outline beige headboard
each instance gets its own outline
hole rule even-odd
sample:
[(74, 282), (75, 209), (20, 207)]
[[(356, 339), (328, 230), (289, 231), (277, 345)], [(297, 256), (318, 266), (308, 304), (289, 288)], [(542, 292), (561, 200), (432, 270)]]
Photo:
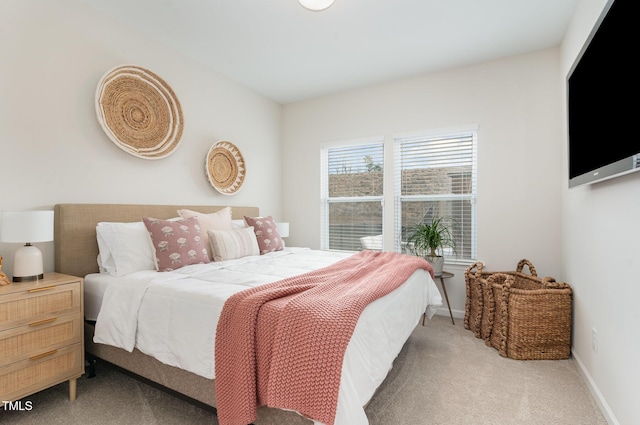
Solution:
[[(206, 213), (218, 211), (226, 206), (155, 205), (117, 204), (57, 204), (54, 208), (54, 236), (55, 258), (55, 271), (76, 276), (83, 277), (88, 274), (98, 272), (97, 258), (98, 248), (96, 237), (96, 225), (100, 222), (129, 222), (140, 221), (142, 217), (167, 218), (178, 217), (177, 210), (184, 208)], [(259, 209), (255, 207), (238, 207), (232, 206), (232, 219), (242, 219), (244, 215), (251, 216), (259, 216)]]

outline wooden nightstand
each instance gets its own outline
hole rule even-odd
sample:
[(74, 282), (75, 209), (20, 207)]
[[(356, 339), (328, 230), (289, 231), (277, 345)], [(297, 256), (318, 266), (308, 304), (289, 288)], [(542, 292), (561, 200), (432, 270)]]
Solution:
[(20, 282), (0, 287), (0, 401), (14, 401), (62, 382), (69, 380), (69, 398), (72, 402), (76, 397), (76, 381), (84, 372), (83, 313), (83, 278), (56, 273), (47, 273), (42, 280), (30, 282)]

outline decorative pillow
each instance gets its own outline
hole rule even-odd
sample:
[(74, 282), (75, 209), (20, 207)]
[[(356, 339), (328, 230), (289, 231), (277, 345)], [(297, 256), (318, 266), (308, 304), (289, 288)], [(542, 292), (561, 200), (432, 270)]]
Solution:
[[(177, 211), (181, 218), (188, 218), (195, 217), (198, 219), (201, 229), (201, 235), (206, 247), (210, 247), (209, 237), (207, 231), (212, 230), (228, 231), (233, 230), (231, 216), (231, 207), (226, 207), (214, 213), (203, 213), (186, 209), (182, 209)], [(214, 259), (209, 252), (210, 260)]]
[(208, 251), (201, 235), (201, 230), (198, 219), (195, 217), (173, 221), (144, 217), (143, 221), (151, 237), (152, 244), (155, 251), (157, 270), (162, 271), (172, 271), (191, 264), (206, 263), (210, 262)]
[(260, 253), (253, 227), (246, 227), (246, 228), (228, 231), (207, 231), (211, 245), (211, 250), (214, 261), (221, 261), (234, 259), (252, 255), (259, 255)]
[(97, 224), (96, 229), (97, 241), (99, 249), (98, 261), (101, 272), (116, 276), (121, 276), (130, 273), (143, 270), (152, 270), (156, 268), (154, 254), (148, 232), (143, 221), (129, 223), (107, 222), (101, 222)]
[(245, 223), (244, 219), (233, 219), (232, 222), (232, 228), (235, 229), (242, 229), (247, 227), (246, 223)]
[(270, 252), (282, 250), (284, 249), (284, 243), (279, 234), (275, 221), (271, 216), (263, 217), (250, 217), (244, 216), (245, 221), (249, 227), (253, 227), (256, 237), (258, 245), (260, 250), (260, 254), (264, 254)]

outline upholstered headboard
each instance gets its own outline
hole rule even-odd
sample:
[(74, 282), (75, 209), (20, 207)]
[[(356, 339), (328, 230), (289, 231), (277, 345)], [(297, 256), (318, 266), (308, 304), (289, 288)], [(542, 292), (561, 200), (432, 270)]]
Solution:
[[(145, 217), (150, 217), (166, 219), (178, 216), (177, 209), (189, 209), (205, 213), (215, 212), (226, 206), (155, 205), (117, 204), (57, 204), (54, 208), (54, 236), (55, 258), (55, 271), (76, 276), (83, 277), (88, 274), (98, 272), (98, 266), (97, 262), (98, 248), (96, 237), (96, 225), (100, 222), (131, 222), (138, 221)], [(259, 209), (255, 207), (239, 207), (231, 206), (233, 219), (242, 219), (244, 215), (251, 216), (259, 216)]]

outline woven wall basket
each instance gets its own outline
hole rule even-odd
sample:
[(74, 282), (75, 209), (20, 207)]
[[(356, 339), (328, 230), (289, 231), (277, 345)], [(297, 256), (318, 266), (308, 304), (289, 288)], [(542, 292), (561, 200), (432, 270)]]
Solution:
[(109, 70), (99, 82), (96, 93), (96, 111), (99, 122), (110, 139), (120, 148), (126, 152), (137, 157), (147, 159), (158, 159), (165, 158), (176, 150), (180, 143), (184, 125), (181, 106), (173, 91), (165, 81), (151, 71), (132, 65), (122, 65)]
[(244, 181), (246, 174), (246, 169), (244, 160), (239, 150), (233, 143), (226, 141), (219, 141), (212, 146), (207, 154), (206, 163), (206, 171), (207, 177), (211, 185), (219, 192), (226, 195), (230, 195), (236, 193), (241, 187)]

